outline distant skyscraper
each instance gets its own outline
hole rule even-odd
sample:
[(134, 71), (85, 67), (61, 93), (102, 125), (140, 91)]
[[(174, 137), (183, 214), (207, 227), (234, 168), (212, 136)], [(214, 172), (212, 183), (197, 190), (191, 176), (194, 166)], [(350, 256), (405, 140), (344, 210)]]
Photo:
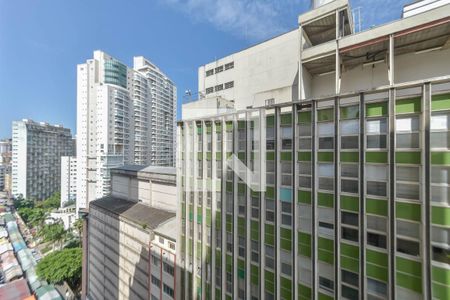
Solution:
[(10, 187), (11, 175), (11, 162), (12, 140), (10, 139), (3, 139), (5, 140), (0, 140), (0, 191), (7, 190), (9, 191)]
[(76, 200), (76, 187), (77, 163), (76, 156), (65, 156), (61, 158), (61, 207), (64, 207), (65, 203)]
[(59, 125), (51, 125), (42, 122), (38, 123), (31, 120), (25, 119), (21, 121), (14, 121), (12, 125), (12, 142), (13, 146), (12, 157), (12, 194), (16, 197), (20, 195), (26, 198), (38, 200), (42, 200), (48, 197), (60, 189), (60, 171), (61, 157), (73, 155), (74, 152), (72, 138), (70, 129), (65, 128)]
[(83, 64), (78, 65), (77, 86), (77, 209), (87, 207), (89, 202), (109, 194), (111, 187), (109, 169), (126, 164), (134, 164), (173, 165), (174, 143), (175, 139), (176, 89), (170, 80), (155, 66), (149, 61), (140, 56), (134, 59), (135, 69), (130, 68), (102, 51), (94, 51), (94, 57)]

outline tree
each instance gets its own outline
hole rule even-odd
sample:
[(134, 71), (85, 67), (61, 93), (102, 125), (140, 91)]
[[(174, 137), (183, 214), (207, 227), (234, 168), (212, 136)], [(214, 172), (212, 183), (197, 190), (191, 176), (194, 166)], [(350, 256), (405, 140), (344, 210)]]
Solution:
[(36, 273), (41, 280), (45, 280), (52, 284), (59, 283), (66, 281), (73, 290), (79, 290), (82, 268), (82, 248), (71, 248), (69, 249), (65, 249), (51, 253), (40, 260), (37, 266)]
[(37, 203), (36, 206), (37, 207), (50, 210), (55, 208), (59, 208), (60, 206), (60, 193), (58, 192), (56, 192), (53, 194), (48, 198), (43, 201)]
[(81, 240), (82, 237), (83, 227), (83, 219), (81, 218), (79, 218), (74, 222), (73, 227), (76, 231), (78, 234)]
[(48, 242), (52, 243), (54, 250), (55, 243), (59, 243), (59, 248), (61, 249), (62, 248), (62, 244), (65, 239), (67, 235), (67, 233), (64, 228), (64, 226), (60, 223), (53, 223), (55, 224), (50, 224), (46, 225), (41, 229), (39, 233), (42, 238), (43, 238), (44, 242)]

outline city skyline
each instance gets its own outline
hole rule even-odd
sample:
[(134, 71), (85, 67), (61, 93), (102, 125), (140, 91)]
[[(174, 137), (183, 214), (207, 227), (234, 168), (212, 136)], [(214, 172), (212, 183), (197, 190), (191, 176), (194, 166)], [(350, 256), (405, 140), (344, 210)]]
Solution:
[[(143, 55), (162, 68), (178, 87), (177, 119), (181, 119), (180, 108), (185, 90), (196, 91), (198, 66), (252, 45), (296, 27), (295, 16), (309, 9), (309, 1), (294, 0), (296, 1), (266, 1), (260, 7), (247, 1), (229, 1), (230, 5), (238, 7), (235, 12), (227, 10), (228, 19), (217, 15), (217, 22), (212, 21), (214, 14), (208, 17), (199, 14), (203, 11), (206, 15), (219, 6), (216, 1), (212, 1), (210, 6), (197, 11), (191, 2), (181, 3), (177, 1), (158, 1), (150, 3), (139, 2), (124, 9), (129, 18), (143, 19), (147, 25), (136, 27), (131, 35), (128, 26), (109, 32), (111, 26), (109, 15), (122, 13), (123, 7), (111, 5), (96, 16), (96, 28), (82, 22), (85, 18), (74, 18), (82, 12), (91, 15), (104, 6), (100, 3), (87, 5), (82, 3), (58, 4), (43, 1), (39, 5), (22, 2), (4, 2), (0, 4), (0, 43), (3, 47), (0, 51), (0, 63), (3, 67), (0, 71), (0, 100), (7, 107), (14, 107), (14, 111), (3, 109), (0, 113), (0, 138), (11, 137), (11, 129), (12, 121), (26, 118), (56, 124), (62, 124), (76, 134), (76, 65), (95, 50), (103, 50), (128, 65), (132, 65), (132, 56)], [(369, 1), (353, 0), (353, 7), (362, 7), (363, 29), (399, 18), (402, 5), (409, 1), (404, 0), (389, 4), (392, 10), (382, 11), (388, 1)], [(137, 36), (147, 34), (149, 28), (157, 27), (162, 21), (184, 26), (169, 26), (153, 32), (152, 39), (142, 41), (137, 45), (131, 41)], [(273, 9), (273, 21), (267, 25), (255, 24), (256, 16), (266, 13), (269, 9)], [(20, 11), (23, 16), (20, 21), (12, 19), (15, 11)], [(23, 72), (30, 69), (41, 71), (38, 77), (35, 72)], [(233, 18), (241, 18), (237, 25), (232, 25)], [(243, 19), (242, 6), (249, 9)], [(208, 47), (204, 47), (205, 37), (208, 37)], [(268, 30), (262, 32), (263, 26), (270, 26)], [(58, 26), (54, 26), (53, 21), (60, 21)], [(33, 59), (25, 59), (31, 54)], [(133, 28), (135, 22), (129, 22)], [(24, 83), (28, 88), (21, 88)], [(214, 13), (219, 14), (222, 10)]]

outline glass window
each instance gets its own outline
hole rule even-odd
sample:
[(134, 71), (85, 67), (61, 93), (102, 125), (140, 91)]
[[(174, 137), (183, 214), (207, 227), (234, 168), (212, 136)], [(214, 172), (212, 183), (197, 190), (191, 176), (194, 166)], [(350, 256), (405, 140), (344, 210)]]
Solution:
[(367, 285), (368, 293), (370, 293), (385, 296), (387, 295), (387, 287), (386, 283), (381, 282), (370, 278), (367, 278)]
[(342, 227), (341, 232), (342, 238), (345, 239), (356, 242), (358, 242), (359, 238), (358, 230), (352, 228)]
[(397, 251), (402, 253), (414, 256), (419, 256), (420, 254), (420, 245), (418, 242), (397, 238)]
[(341, 270), (342, 278), (342, 282), (355, 286), (359, 286), (359, 275), (355, 273), (344, 270)]
[(440, 184), (438, 183), (450, 184), (450, 167), (442, 167), (432, 166), (431, 169), (431, 182)]
[(359, 165), (357, 164), (341, 164), (341, 176), (344, 177), (348, 177), (357, 178), (359, 173)]
[(396, 171), (396, 180), (399, 181), (419, 182), (420, 171), (419, 167), (403, 167), (397, 166)]
[(441, 262), (446, 264), (450, 264), (450, 249), (432, 245), (432, 259), (435, 261)]
[(344, 149), (355, 149), (359, 148), (359, 136), (342, 136), (341, 139), (341, 148)]
[(359, 190), (358, 180), (341, 179), (341, 192), (352, 193), (357, 194)]
[(312, 127), (311, 124), (300, 124), (298, 127), (299, 132), (299, 136), (311, 136)]
[(302, 174), (307, 175), (311, 175), (312, 170), (312, 166), (311, 162), (300, 162), (298, 163), (299, 169), (299, 173)]
[(281, 127), (281, 137), (284, 138), (292, 138), (292, 127)]
[(323, 178), (319, 178), (319, 189), (323, 190), (332, 191), (334, 190), (334, 179), (332, 178), (327, 178), (321, 177)]
[(366, 191), (368, 195), (381, 196), (386, 196), (387, 194), (387, 185), (385, 182), (381, 182), (367, 181), (366, 186)]
[(305, 188), (311, 188), (312, 177), (311, 179), (311, 177), (303, 176), (299, 176), (299, 186)]
[(386, 148), (387, 142), (387, 136), (385, 135), (368, 135), (367, 138), (367, 148), (370, 149), (382, 149)]
[(319, 138), (319, 149), (334, 149), (334, 138), (332, 137), (321, 137), (323, 138)]
[(397, 183), (396, 186), (396, 196), (399, 198), (407, 199), (412, 200), (419, 200), (420, 196), (420, 192), (419, 187), (421, 187), (417, 184), (411, 184)]
[(344, 285), (342, 285), (342, 296), (344, 299), (348, 299), (355, 300), (359, 299), (359, 295), (358, 290), (354, 289)]
[(342, 211), (341, 214), (341, 223), (344, 224), (355, 226), (358, 226), (359, 222), (359, 219), (358, 214), (354, 213), (346, 212), (347, 211)]
[(370, 232), (367, 232), (367, 244), (372, 246), (381, 248), (386, 249), (386, 236)]
[(387, 131), (387, 120), (386, 118), (383, 118), (379, 119), (370, 119), (366, 121), (366, 133), (371, 134), (375, 134), (386, 133)]
[(378, 216), (371, 215), (367, 215), (366, 217), (367, 227), (369, 229), (384, 232), (386, 232), (387, 225), (387, 221), (386, 218)]
[(446, 132), (431, 132), (430, 140), (430, 144), (431, 148), (437, 149), (438, 148), (443, 148), (447, 149), (450, 148), (450, 132), (448, 131)]
[(347, 120), (345, 121), (341, 121), (340, 123), (341, 135), (355, 135), (359, 134), (359, 120)]
[(334, 123), (320, 123), (316, 126), (318, 126), (318, 135), (321, 136), (334, 136)]
[(450, 244), (450, 229), (446, 228), (436, 227), (437, 226), (432, 226), (431, 228), (432, 238), (431, 238), (433, 243), (439, 243), (445, 245), (446, 245)]
[(334, 291), (334, 281), (324, 277), (320, 276), (319, 277), (319, 287), (327, 291), (332, 292)]
[(333, 177), (334, 175), (334, 165), (332, 164), (326, 164), (320, 163), (322, 164), (318, 164), (318, 175), (320, 176)]
[(366, 176), (368, 180), (375, 181), (386, 181), (387, 179), (387, 166), (370, 165), (366, 165)]
[(397, 220), (397, 234), (413, 238), (419, 239), (420, 237), (420, 226), (418, 223), (406, 222), (408, 221)]

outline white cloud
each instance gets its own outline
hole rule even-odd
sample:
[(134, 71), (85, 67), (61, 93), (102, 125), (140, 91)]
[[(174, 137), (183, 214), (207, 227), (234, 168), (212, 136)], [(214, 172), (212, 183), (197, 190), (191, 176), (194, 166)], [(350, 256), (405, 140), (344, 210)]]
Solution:
[(228, 32), (236, 36), (253, 41), (259, 41), (287, 31), (293, 28), (295, 28), (298, 14), (308, 8), (309, 4), (309, 0), (159, 0), (167, 5), (188, 15), (196, 21), (208, 23), (225, 32)]

